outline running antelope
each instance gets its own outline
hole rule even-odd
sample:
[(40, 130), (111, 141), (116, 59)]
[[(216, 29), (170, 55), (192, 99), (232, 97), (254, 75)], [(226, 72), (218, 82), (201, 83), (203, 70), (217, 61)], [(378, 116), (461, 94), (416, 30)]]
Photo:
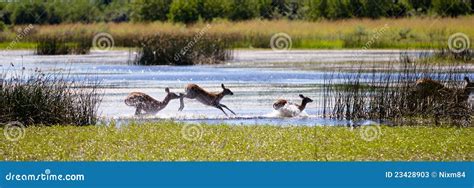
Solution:
[[(288, 104), (288, 105), (292, 105), (298, 109), (301, 113), (305, 108), (307, 104), (308, 103), (313, 102), (313, 100), (309, 98), (304, 96), (305, 95), (300, 94), (299, 97), (302, 98), (302, 101), (300, 105), (293, 103), (291, 103), (284, 99), (280, 99), (276, 101), (273, 105), (273, 107), (275, 110), (279, 110), (283, 107)], [(289, 116), (294, 116), (292, 115), (287, 115), (286, 113), (282, 115)]]
[(226, 112), (222, 109), (225, 108), (231, 112), (232, 114), (237, 115), (225, 105), (220, 103), (220, 102), (224, 96), (229, 95), (233, 95), (233, 92), (225, 87), (224, 84), (220, 84), (223, 90), (222, 92), (209, 92), (205, 90), (199, 86), (195, 84), (188, 84), (185, 88), (185, 94), (181, 94), (179, 111), (182, 111), (184, 107), (184, 103), (183, 99), (186, 98), (191, 99), (195, 99), (205, 105), (212, 106), (216, 108), (221, 110), (226, 116), (228, 116)]
[(131, 106), (136, 108), (135, 115), (140, 115), (143, 110), (146, 114), (155, 114), (157, 113), (166, 107), (171, 100), (176, 99), (181, 97), (174, 93), (169, 91), (169, 88), (165, 88), (165, 91), (167, 94), (163, 101), (159, 101), (144, 93), (138, 92), (134, 92), (130, 93), (124, 101), (126, 105)]

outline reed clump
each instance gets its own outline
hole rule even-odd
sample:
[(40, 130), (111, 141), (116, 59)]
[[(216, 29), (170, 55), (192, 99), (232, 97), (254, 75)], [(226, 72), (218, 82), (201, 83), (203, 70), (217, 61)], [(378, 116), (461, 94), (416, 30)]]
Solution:
[(83, 34), (83, 35), (72, 36), (68, 35), (42, 35), (35, 37), (36, 43), (35, 54), (40, 55), (55, 55), (78, 54), (88, 54), (92, 46), (92, 37), (88, 35)]
[[(395, 125), (413, 125), (424, 123), (439, 125), (453, 125), (465, 127), (473, 126), (472, 119), (474, 116), (474, 106), (468, 100), (468, 93), (464, 90), (463, 83), (464, 71), (462, 65), (434, 65), (433, 63), (422, 60), (411, 60), (407, 58), (402, 58), (400, 64), (388, 64), (385, 70), (395, 70), (380, 75), (374, 68), (373, 73), (360, 71), (352, 74), (345, 74), (341, 76), (336, 76), (328, 79), (343, 79), (337, 84), (326, 84), (324, 89), (326, 93), (324, 96), (330, 99), (324, 99), (325, 115), (336, 119), (350, 120), (352, 121), (363, 120), (375, 120), (381, 122), (389, 121)], [(438, 81), (445, 86), (439, 89), (433, 88), (431, 92), (425, 90), (421, 91), (415, 87), (415, 81), (421, 78), (430, 78)], [(325, 81), (329, 83), (336, 81)]]
[(98, 107), (101, 101), (101, 95), (98, 89), (98, 83), (94, 83), (82, 81), (80, 82), (71, 81), (66, 77), (61, 77), (45, 74), (37, 71), (30, 76), (25, 76), (21, 73), (13, 75), (9, 78), (1, 79), (0, 88), (0, 123), (6, 123), (14, 121), (20, 122), (26, 125), (75, 125), (79, 126), (96, 124), (98, 117)]
[(160, 34), (141, 37), (139, 44), (140, 44), (139, 48), (137, 51), (136, 55), (131, 62), (135, 65), (185, 65), (208, 64), (214, 64), (222, 62), (232, 58), (232, 41), (234, 37), (233, 35), (221, 36), (223, 35), (217, 35), (180, 33), (176, 34), (170, 33), (164, 33)]

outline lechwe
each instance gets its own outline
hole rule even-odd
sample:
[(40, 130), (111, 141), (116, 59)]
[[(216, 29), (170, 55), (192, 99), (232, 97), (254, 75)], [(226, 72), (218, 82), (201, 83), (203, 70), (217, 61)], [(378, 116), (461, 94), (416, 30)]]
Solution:
[(457, 89), (449, 88), (437, 81), (433, 80), (430, 78), (422, 78), (417, 80), (415, 86), (415, 93), (418, 99), (425, 99), (431, 97), (434, 99), (448, 99), (444, 97), (448, 97), (450, 98), (455, 97), (458, 101), (462, 102), (467, 100), (474, 89), (474, 83), (470, 82), (470, 79), (466, 76), (464, 79), (465, 83), (462, 89)]
[(285, 99), (280, 99), (276, 101), (273, 105), (273, 108), (281, 113), (279, 114), (285, 117), (293, 117), (299, 114), (305, 109), (307, 104), (311, 102), (313, 102), (313, 100), (301, 94), (298, 96), (303, 99), (302, 100), (301, 104), (297, 104), (289, 102)]
[(169, 88), (165, 88), (165, 91), (167, 94), (163, 100), (164, 101), (159, 101), (144, 93), (138, 92), (133, 92), (129, 94), (125, 100), (125, 104), (136, 108), (135, 115), (140, 115), (143, 110), (146, 114), (155, 114), (157, 113), (166, 107), (171, 100), (176, 99), (181, 97), (174, 93), (169, 91)]
[(195, 99), (205, 105), (212, 106), (219, 109), (227, 116), (228, 116), (226, 112), (222, 109), (225, 108), (231, 112), (232, 114), (237, 115), (225, 105), (220, 103), (220, 102), (224, 96), (229, 95), (233, 95), (233, 92), (225, 87), (224, 84), (220, 84), (223, 90), (222, 92), (209, 92), (205, 90), (199, 86), (195, 84), (188, 84), (185, 88), (185, 93), (181, 95), (180, 102), (180, 106), (179, 111), (182, 111), (184, 107), (184, 103), (183, 99), (186, 98), (191, 99)]

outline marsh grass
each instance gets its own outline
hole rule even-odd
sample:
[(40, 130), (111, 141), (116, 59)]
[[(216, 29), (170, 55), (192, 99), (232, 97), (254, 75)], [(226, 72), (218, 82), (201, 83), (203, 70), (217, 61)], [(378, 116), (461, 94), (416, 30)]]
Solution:
[[(471, 26), (474, 16), (465, 16), (456, 18), (448, 18), (426, 17), (394, 19), (379, 19), (375, 20), (369, 19), (323, 20), (314, 22), (297, 20), (252, 20), (239, 22), (219, 21), (208, 23), (198, 23), (191, 25), (176, 24), (165, 22), (141, 23), (117, 23), (75, 24), (43, 25), (35, 27), (36, 32), (24, 41), (35, 42), (36, 35), (61, 36), (57, 33), (70, 33), (74, 36), (80, 36), (92, 33), (106, 32), (112, 34), (116, 47), (136, 47), (139, 37), (154, 35), (158, 33), (168, 33), (172, 34), (177, 32), (191, 34), (198, 32), (208, 24), (212, 27), (206, 32), (210, 35), (226, 36), (231, 35), (239, 35), (233, 47), (242, 48), (269, 48), (270, 38), (276, 33), (287, 33), (292, 39), (293, 43), (292, 48), (334, 49), (349, 48), (361, 48), (371, 40), (370, 48), (391, 48), (404, 49), (408, 48), (425, 49), (445, 47), (451, 34), (458, 32), (465, 33), (471, 40), (474, 35), (474, 30)], [(5, 34), (3, 40), (10, 41), (14, 39), (14, 34)], [(383, 33), (379, 31), (386, 26)]]
[(472, 63), (474, 59), (474, 50), (469, 48), (456, 53), (449, 49), (449, 47), (446, 47), (442, 48), (438, 49), (440, 50), (435, 51), (435, 56), (433, 57), (443, 60), (445, 60), (450, 61), (448, 60), (456, 61), (460, 61), (468, 63)]
[(45, 74), (37, 71), (30, 76), (26, 76), (22, 73), (15, 74), (8, 78), (1, 79), (0, 96), (0, 115), (1, 123), (16, 121), (20, 122), (26, 125), (55, 125), (59, 124), (83, 126), (84, 125), (93, 125), (97, 123), (98, 109), (101, 99), (101, 95), (99, 92), (99, 83), (84, 81), (71, 81), (66, 77), (61, 77), (51, 74)]
[(77, 54), (88, 54), (92, 46), (92, 38), (87, 35), (81, 35), (73, 37), (66, 35), (55, 35), (51, 36), (40, 36), (36, 37), (35, 54), (40, 55), (56, 55)]
[[(435, 125), (473, 126), (472, 119), (474, 116), (474, 108), (468, 101), (462, 87), (463, 73), (468, 74), (463, 69), (462, 64), (447, 64), (445, 63), (433, 64), (430, 59), (423, 59), (413, 60), (403, 55), (399, 63), (389, 63), (385, 69), (394, 71), (380, 74), (374, 68), (372, 73), (360, 70), (352, 74), (344, 74), (344, 76), (337, 76), (328, 77), (326, 83), (334, 83), (333, 79), (341, 79), (340, 83), (336, 84), (324, 84), (324, 110), (323, 116), (338, 119), (351, 120), (355, 121), (360, 120), (367, 120), (390, 121), (396, 125), (415, 125), (424, 122)], [(425, 96), (427, 94), (415, 89), (415, 81), (420, 78), (429, 78), (440, 81), (447, 89), (435, 91), (433, 95)]]
[(161, 34), (141, 37), (140, 46), (137, 51), (137, 55), (131, 60), (132, 64), (139, 65), (185, 65), (208, 64), (216, 64), (228, 60), (232, 57), (232, 36), (225, 36), (209, 35), (204, 33), (200, 34), (167, 34), (163, 33)]
[(213, 125), (200, 124), (202, 136), (198, 139), (191, 141), (184, 139), (182, 132), (185, 124), (165, 121), (161, 122), (138, 124), (133, 124), (121, 127), (107, 126), (87, 126), (83, 127), (63, 126), (39, 127), (35, 126), (27, 127), (24, 138), (14, 142), (6, 140), (4, 136), (0, 138), (0, 161), (28, 161), (32, 160), (57, 161), (394, 161), (473, 161), (472, 151), (473, 139), (472, 140), (473, 128), (448, 128), (427, 126), (409, 127), (391, 127), (381, 126), (381, 134), (379, 138), (369, 142), (361, 138), (361, 129), (349, 129), (345, 127), (267, 126), (258, 125), (251, 126)]

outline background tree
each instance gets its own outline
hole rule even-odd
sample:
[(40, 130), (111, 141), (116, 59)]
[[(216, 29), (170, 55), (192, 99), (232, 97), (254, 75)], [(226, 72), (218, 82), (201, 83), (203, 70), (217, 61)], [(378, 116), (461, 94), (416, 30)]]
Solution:
[(21, 3), (11, 4), (10, 7), (13, 11), (12, 10), (11, 21), (15, 24), (40, 24), (47, 23), (48, 15), (45, 4), (39, 3), (33, 2), (35, 3)]
[(361, 0), (349, 0), (348, 3), (347, 8), (349, 13), (351, 17), (363, 17), (364, 15), (364, 9), (363, 4)]
[(200, 2), (199, 10), (201, 18), (205, 20), (210, 21), (215, 18), (227, 18), (231, 9), (231, 2), (227, 0), (222, 1), (220, 0), (204, 0)]
[(348, 2), (345, 0), (334, 0), (330, 2), (329, 7), (327, 18), (334, 19), (342, 19), (351, 17), (351, 15), (349, 11)]
[(199, 18), (199, 10), (198, 12), (199, 5), (199, 1), (197, 0), (173, 0), (173, 1), (170, 6), (170, 10), (168, 14), (168, 18), (172, 21), (177, 22), (190, 23), (195, 22), (200, 19)]
[(75, 22), (90, 23), (100, 21), (102, 21), (102, 17), (99, 10), (97, 5), (88, 1), (78, 1), (76, 2), (68, 5), (67, 14), (66, 12), (65, 20), (68, 22)]
[(425, 12), (424, 13), (428, 12), (429, 8), (430, 10), (432, 6), (432, 0), (408, 0), (408, 2), (414, 10), (421, 12)]
[(233, 0), (232, 4), (231, 5), (231, 10), (229, 17), (232, 20), (246, 20), (256, 18), (259, 14), (259, 5), (257, 1), (255, 0)]
[[(392, 2), (385, 1), (373, 0), (365, 0), (364, 7), (364, 16), (375, 19), (378, 18), (385, 16), (386, 16), (386, 8), (388, 8), (388, 4)], [(382, 7), (385, 7), (385, 9), (384, 8)]]
[(133, 12), (132, 16), (134, 21), (154, 21), (158, 20), (161, 21), (165, 21), (168, 19), (168, 15), (172, 1), (173, 0), (137, 0), (133, 3), (132, 8)]
[(471, 11), (471, 2), (464, 0), (433, 0), (432, 2), (432, 6), (434, 10), (438, 15), (445, 16), (456, 17), (456, 16), (469, 14)]

